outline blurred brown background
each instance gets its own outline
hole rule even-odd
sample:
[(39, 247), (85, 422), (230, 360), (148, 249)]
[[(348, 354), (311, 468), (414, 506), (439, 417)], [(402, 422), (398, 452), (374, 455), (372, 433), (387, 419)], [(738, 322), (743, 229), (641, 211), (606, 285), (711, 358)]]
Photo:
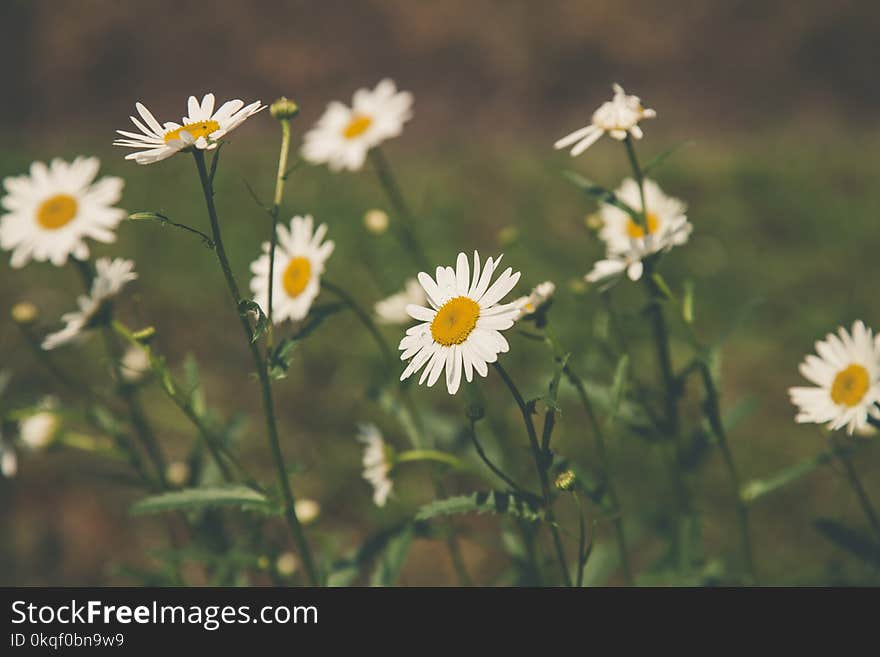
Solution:
[(496, 135), (500, 129), (552, 135), (580, 120), (608, 91), (609, 83), (617, 79), (661, 109), (670, 125), (741, 131), (775, 129), (803, 119), (833, 119), (860, 131), (872, 118), (869, 112), (880, 96), (876, 73), (880, 13), (875, 2), (806, 0), (650, 2), (645, 0), (537, 1), (452, 0), (429, 2), (407, 0), (223, 1), (156, 0), (151, 2), (84, 0), (76, 2), (4, 0), (0, 40), (4, 93), (0, 121), (15, 133), (32, 128), (46, 134), (75, 124), (104, 134), (128, 114), (135, 97), (164, 113), (178, 107), (180, 97), (222, 89), (243, 97), (273, 98), (282, 93), (295, 95), (310, 117), (321, 111), (328, 97), (346, 97), (355, 85), (371, 84), (386, 74), (417, 94), (420, 120), (412, 130), (428, 139), (439, 130), (472, 129), (475, 120)]

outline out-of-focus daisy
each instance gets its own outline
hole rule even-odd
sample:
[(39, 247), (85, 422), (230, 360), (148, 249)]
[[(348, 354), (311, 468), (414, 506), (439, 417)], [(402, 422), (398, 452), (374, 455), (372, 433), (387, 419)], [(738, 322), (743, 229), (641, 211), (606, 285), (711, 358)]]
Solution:
[(124, 381), (128, 383), (136, 383), (142, 380), (149, 371), (151, 366), (148, 352), (142, 346), (131, 345), (126, 350), (120, 362), (120, 372)]
[(644, 119), (655, 118), (656, 110), (644, 108), (639, 97), (627, 94), (619, 84), (613, 84), (614, 97), (604, 103), (593, 113), (591, 124), (576, 131), (557, 141), (553, 146), (557, 149), (571, 148), (571, 156), (577, 156), (582, 153), (606, 133), (616, 140), (623, 140), (629, 135), (636, 139), (642, 139), (643, 133), (638, 123)]
[(552, 299), (556, 289), (556, 285), (551, 281), (545, 281), (536, 286), (529, 295), (518, 298), (514, 302), (519, 307), (519, 319), (535, 314)]
[(187, 462), (177, 460), (169, 463), (166, 468), (165, 476), (169, 484), (178, 487), (184, 487), (190, 481), (191, 470)]
[(387, 446), (379, 429), (373, 424), (363, 424), (359, 426), (357, 439), (365, 445), (362, 462), (364, 467), (363, 476), (374, 488), (373, 499), (374, 503), (380, 507), (384, 506), (392, 490), (393, 484), (390, 475), (393, 465), (393, 458), (391, 448)]
[(7, 194), (2, 198), (2, 205), (6, 212), (0, 219), (0, 248), (12, 251), (11, 266), (18, 268), (33, 260), (48, 261), (57, 266), (65, 265), (69, 256), (82, 260), (89, 256), (89, 248), (84, 239), (89, 238), (109, 244), (115, 240), (115, 228), (126, 215), (124, 210), (112, 206), (121, 199), (123, 180), (117, 177), (105, 177), (95, 181), (101, 161), (93, 157), (78, 157), (70, 164), (56, 157), (48, 166), (42, 162), (32, 162), (29, 175), (6, 177), (3, 182)]
[[(606, 243), (607, 259), (597, 263), (586, 279), (593, 282), (618, 274), (625, 270), (632, 280), (639, 280), (643, 271), (642, 260), (648, 256), (686, 243), (693, 228), (686, 216), (686, 204), (680, 200), (666, 195), (655, 181), (644, 180), (646, 230), (627, 213), (614, 205), (604, 203), (600, 209), (602, 225), (598, 236)], [(637, 211), (643, 209), (638, 184), (632, 179), (626, 179), (615, 192), (616, 197)]]
[[(322, 224), (313, 230), (313, 219), (310, 214), (304, 217), (296, 216), (292, 218), (290, 229), (280, 223), (277, 228), (278, 243), (275, 254), (273, 302), (273, 321), (278, 324), (286, 319), (297, 321), (305, 317), (320, 290), (320, 278), (324, 271), (325, 262), (333, 252), (335, 242), (323, 240), (327, 232), (327, 224)], [(268, 315), (268, 278), (270, 266), (270, 244), (266, 241), (263, 245), (264, 253), (251, 264), (252, 278), (250, 287), (256, 301)]]
[(398, 91), (394, 82), (384, 78), (373, 90), (361, 89), (355, 92), (351, 108), (337, 101), (331, 102), (313, 129), (304, 136), (302, 154), (305, 159), (314, 164), (327, 164), (331, 170), (338, 171), (344, 169), (355, 171), (361, 168), (370, 149), (389, 139), (400, 135), (404, 123), (412, 117), (411, 108), (414, 96), (408, 92)]
[(508, 341), (499, 332), (511, 327), (521, 312), (516, 302), (504, 304), (497, 303), (513, 289), (520, 277), (520, 273), (508, 268), (490, 285), (493, 274), (498, 268), (502, 257), (487, 259), (481, 271), (479, 254), (475, 250), (473, 269), (471, 273), (467, 256), (463, 252), (458, 255), (456, 267), (436, 267), (436, 279), (423, 272), (417, 276), (426, 294), (430, 308), (414, 304), (407, 307), (409, 315), (422, 323), (408, 329), (399, 346), (402, 351), (401, 360), (411, 360), (400, 377), (404, 380), (424, 367), (419, 383), (433, 386), (445, 368), (447, 391), (454, 395), (460, 386), (462, 373), (468, 382), (472, 381), (474, 371), (485, 378), (488, 371), (487, 364), (495, 362), (499, 354), (509, 351)]
[(320, 505), (317, 501), (307, 498), (303, 498), (296, 500), (295, 509), (299, 521), (304, 525), (309, 524), (316, 520), (320, 514)]
[(876, 339), (872, 330), (867, 328), (861, 320), (853, 323), (851, 334), (840, 326), (837, 334), (829, 333), (824, 340), (817, 341), (815, 345), (817, 355), (808, 355), (800, 366), (799, 372), (817, 387), (793, 387), (789, 389), (790, 398), (799, 409), (796, 422), (826, 424), (830, 430), (845, 428), (850, 435), (869, 426), (868, 417), (880, 419), (880, 409), (875, 405), (880, 399), (880, 335)]
[(375, 235), (381, 235), (385, 233), (389, 226), (389, 218), (387, 213), (380, 209), (371, 209), (365, 213), (363, 220), (367, 230)]
[(0, 474), (7, 478), (12, 478), (17, 474), (18, 464), (17, 454), (10, 444), (4, 441), (2, 434), (0, 434)]
[(39, 450), (44, 449), (50, 445), (57, 434), (60, 427), (60, 418), (54, 411), (48, 410), (42, 410), (27, 417), (20, 422), (19, 429), (19, 440), (27, 447), (32, 450)]
[(135, 104), (141, 119), (129, 117), (141, 133), (117, 130), (124, 138), (115, 140), (114, 145), (142, 150), (126, 155), (126, 159), (134, 160), (139, 164), (149, 164), (163, 160), (190, 146), (200, 149), (215, 149), (222, 138), (252, 116), (265, 108), (259, 100), (246, 105), (238, 99), (228, 101), (215, 111), (215, 94), (207, 93), (200, 103), (194, 95), (188, 98), (188, 113), (180, 123), (168, 122), (160, 124), (149, 110), (139, 102)]
[(45, 337), (42, 343), (42, 349), (50, 350), (82, 339), (87, 331), (96, 325), (107, 302), (118, 294), (127, 283), (137, 278), (137, 273), (133, 271), (134, 261), (119, 258), (113, 259), (101, 258), (96, 261), (96, 273), (88, 295), (80, 295), (77, 300), (78, 310), (63, 314), (61, 319), (65, 324), (64, 328)]
[(384, 324), (395, 325), (408, 323), (411, 319), (406, 309), (410, 304), (424, 305), (427, 300), (424, 290), (417, 279), (413, 278), (406, 281), (404, 290), (396, 293), (374, 304), (374, 311), (379, 322)]

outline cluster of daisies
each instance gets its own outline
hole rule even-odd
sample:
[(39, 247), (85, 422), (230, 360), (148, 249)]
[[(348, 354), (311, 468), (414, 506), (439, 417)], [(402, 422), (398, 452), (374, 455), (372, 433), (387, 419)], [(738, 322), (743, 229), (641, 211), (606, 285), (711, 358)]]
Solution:
[[(450, 395), (457, 394), (462, 382), (488, 375), (488, 367), (510, 348), (503, 333), (518, 321), (543, 314), (552, 301), (556, 285), (546, 280), (526, 295), (506, 301), (521, 277), (511, 267), (501, 268), (502, 256), (483, 258), (475, 251), (472, 256), (460, 252), (453, 266), (440, 266), (406, 281), (400, 291), (374, 304), (375, 318), (384, 325), (409, 325), (399, 344), (403, 380), (419, 373), (419, 383), (432, 386), (442, 378)], [(29, 174), (5, 178), (0, 223), (0, 248), (11, 252), (11, 265), (17, 268), (35, 260), (63, 267), (71, 258), (90, 270), (90, 288), (77, 299), (77, 309), (61, 316), (63, 327), (45, 336), (41, 346), (47, 350), (78, 342), (106, 321), (114, 299), (137, 275), (131, 260), (100, 258), (91, 267), (88, 239), (110, 244), (127, 212), (116, 207), (122, 196), (123, 180), (111, 176), (96, 179), (100, 164), (96, 158), (79, 157), (69, 164), (57, 158), (49, 164), (33, 162)], [(684, 202), (666, 195), (655, 181), (626, 179), (614, 193), (615, 201), (601, 204), (599, 236), (607, 252), (584, 278), (593, 283), (625, 276), (634, 281), (642, 278), (646, 260), (687, 242), (692, 229)], [(802, 409), (797, 421), (828, 423), (832, 429), (862, 430), (877, 413), (880, 391), (877, 346), (871, 331), (858, 321), (850, 334), (843, 330), (816, 345), (819, 356), (809, 356), (800, 371), (819, 387), (791, 389), (792, 400)], [(335, 244), (327, 239), (328, 227), (307, 214), (278, 225), (275, 249), (266, 241), (258, 258), (252, 262), (250, 287), (254, 300), (275, 323), (305, 320), (321, 289), (321, 280)], [(306, 161), (335, 170), (360, 171), (374, 147), (402, 134), (404, 124), (412, 118), (413, 94), (398, 90), (394, 82), (385, 78), (373, 89), (359, 89), (349, 105), (334, 101), (304, 138), (300, 153)], [(217, 107), (214, 94), (188, 98), (186, 115), (178, 121), (160, 122), (144, 104), (136, 103), (137, 116), (129, 117), (137, 132), (121, 130), (114, 144), (134, 151), (124, 157), (142, 165), (157, 163), (181, 152), (214, 149), (234, 130), (267, 107), (259, 101), (230, 100)], [(605, 134), (618, 141), (643, 138), (640, 122), (657, 114), (615, 84), (613, 98), (594, 111), (590, 124), (557, 141), (555, 147), (579, 156)], [(373, 485), (375, 503), (384, 506), (392, 490), (393, 453), (374, 425), (363, 425), (357, 437), (365, 444), (364, 477)], [(119, 375), (137, 379), (150, 367), (144, 351), (125, 353)], [(366, 219), (369, 229), (379, 233), (388, 225), (388, 216), (375, 210)], [(0, 439), (3, 472), (12, 471), (14, 454)], [(33, 434), (46, 416), (30, 428), (21, 425), (20, 432)]]

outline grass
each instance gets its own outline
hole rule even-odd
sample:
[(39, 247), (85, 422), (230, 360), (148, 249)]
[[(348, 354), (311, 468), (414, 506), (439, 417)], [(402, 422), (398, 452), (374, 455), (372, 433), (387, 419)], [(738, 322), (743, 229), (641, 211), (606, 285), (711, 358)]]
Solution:
[[(745, 402), (754, 410), (731, 430), (731, 445), (743, 479), (761, 478), (826, 448), (817, 428), (795, 425), (785, 389), (800, 381), (796, 366), (818, 337), (857, 318), (880, 327), (874, 282), (880, 274), (874, 237), (880, 206), (877, 162), (870, 143), (836, 141), (809, 145), (794, 138), (776, 137), (767, 140), (695, 145), (678, 152), (656, 175), (665, 191), (688, 201), (694, 232), (691, 243), (673, 252), (661, 265), (666, 280), (679, 291), (686, 277), (696, 281), (696, 331), (708, 341), (728, 328), (741, 309), (754, 307), (723, 347), (722, 401), (726, 410)], [(419, 220), (418, 232), (431, 260), (450, 264), (458, 251), (505, 252), (506, 263), (523, 271), (521, 291), (547, 278), (560, 286), (551, 321), (578, 368), (607, 385), (614, 366), (603, 359), (596, 337), (605, 317), (598, 295), (584, 289), (580, 279), (602, 250), (583, 223), (591, 205), (559, 173), (569, 166), (610, 187), (624, 174), (624, 156), (609, 141), (574, 162), (540, 144), (484, 148), (458, 143), (410, 149), (394, 143), (388, 153)], [(384, 510), (374, 509), (360, 471), (354, 428), (358, 421), (376, 420), (391, 441), (404, 446), (403, 435), (369, 393), (379, 376), (380, 354), (350, 313), (335, 316), (299, 349), (289, 376), (275, 387), (285, 455), (303, 468), (292, 480), (299, 494), (320, 500), (324, 514), (310, 533), (313, 543), (347, 549), (366, 533), (402, 520), (430, 498), (426, 466), (413, 466), (397, 479), (398, 500)], [(56, 454), (24, 459), (18, 480), (0, 482), (0, 581), (6, 584), (76, 584), (130, 581), (106, 568), (106, 562), (142, 563), (143, 547), (162, 543), (158, 523), (124, 513), (134, 495), (96, 480), (97, 466), (88, 457)], [(123, 315), (134, 328), (151, 323), (158, 330), (158, 345), (178, 371), (187, 353), (198, 360), (210, 405), (229, 415), (241, 410), (251, 415), (240, 444), (248, 463), (270, 475), (256, 383), (246, 376), (251, 365), (213, 257), (192, 235), (148, 223), (125, 223), (114, 247), (96, 246), (95, 253), (134, 257), (140, 277), (134, 302), (124, 304)], [(876, 583), (878, 574), (822, 537), (811, 525), (816, 518), (835, 517), (856, 528), (866, 526), (854, 496), (834, 467), (826, 467), (752, 506), (758, 566), (766, 584)], [(389, 235), (369, 235), (360, 220), (367, 209), (388, 207), (371, 173), (337, 175), (303, 165), (289, 179), (283, 216), (307, 212), (328, 223), (336, 246), (326, 277), (354, 294), (366, 307), (399, 288), (416, 267)], [(259, 154), (242, 142), (225, 148), (216, 182), (218, 207), (229, 254), (242, 288), (248, 288), (248, 265), (268, 235), (268, 219), (249, 197), (242, 182), (246, 178), (266, 202), (272, 197), (274, 140)], [(138, 167), (104, 151), (104, 171), (127, 179), (123, 205), (129, 210), (154, 210), (203, 230), (207, 224), (193, 163), (183, 155), (157, 166)], [(713, 451), (694, 481), (707, 555), (735, 565), (738, 559), (734, 509), (719, 454)], [(6, 257), (0, 259), (0, 311), (23, 299), (37, 303), (47, 326), (72, 304), (78, 281), (72, 272), (38, 264), (11, 271)], [(636, 436), (616, 431), (612, 439), (623, 509), (643, 509), (666, 502), (667, 486), (654, 448)], [(506, 466), (530, 477), (525, 434), (499, 380), (492, 375), (482, 383), (495, 436), (486, 433), (487, 446)], [(478, 582), (506, 582), (499, 521), (481, 516), (459, 522), (467, 559)], [(30, 402), (55, 388), (24, 348), (11, 321), (0, 320), (3, 368), (13, 369), (15, 399)], [(544, 393), (554, 368), (547, 348), (514, 335), (505, 362), (528, 399)], [(440, 387), (412, 390), (418, 404), (431, 410), (441, 445), (473, 455), (462, 439), (464, 398), (451, 398)], [(592, 443), (574, 396), (563, 387), (562, 414), (553, 442), (557, 453), (588, 469), (595, 465)], [(615, 294), (629, 342), (640, 346), (633, 355), (633, 372), (647, 381), (655, 376), (638, 291), (624, 285)], [(454, 581), (440, 540), (417, 541), (400, 582), (433, 585)], [(183, 456), (193, 436), (183, 417), (151, 386), (147, 402), (168, 452)], [(626, 520), (634, 535), (644, 526), (634, 557), (636, 571), (646, 571), (661, 553), (649, 518), (630, 514)], [(98, 340), (80, 350), (65, 350), (60, 362), (85, 379), (101, 380), (102, 364)], [(880, 504), (880, 486), (870, 475), (880, 464), (880, 450), (868, 445), (855, 460), (870, 493)], [(19, 149), (2, 155), (0, 173), (24, 172), (31, 156)], [(451, 480), (450, 492), (465, 492), (486, 484), (462, 476)], [(666, 146), (648, 139), (640, 147), (643, 160)], [(513, 226), (519, 238), (501, 247), (499, 235)], [(283, 532), (270, 538), (266, 552), (282, 549)], [(680, 366), (688, 355), (680, 340), (674, 354)], [(382, 329), (394, 347), (402, 332)], [(608, 523), (598, 527), (599, 539), (611, 539)], [(599, 567), (604, 543), (587, 570)], [(562, 504), (563, 522), (575, 523)]]

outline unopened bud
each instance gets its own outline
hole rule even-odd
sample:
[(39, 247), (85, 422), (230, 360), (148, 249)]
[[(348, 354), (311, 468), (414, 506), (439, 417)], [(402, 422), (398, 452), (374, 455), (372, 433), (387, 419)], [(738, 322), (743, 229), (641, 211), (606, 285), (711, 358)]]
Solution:
[(584, 218), (584, 222), (586, 226), (589, 230), (595, 231), (599, 231), (604, 226), (604, 222), (600, 214), (596, 213), (588, 215)]
[(12, 306), (11, 313), (12, 319), (17, 323), (23, 325), (29, 325), (36, 321), (38, 314), (38, 310), (35, 305), (29, 302), (21, 302)]
[(366, 212), (363, 219), (366, 229), (370, 232), (376, 235), (382, 235), (387, 231), (389, 224), (389, 217), (385, 211), (378, 209), (373, 209)]
[(174, 461), (167, 466), (166, 473), (166, 478), (169, 484), (178, 487), (184, 487), (188, 482), (190, 474), (190, 469), (187, 463), (182, 461)]
[(295, 102), (283, 96), (273, 102), (270, 106), (270, 113), (275, 119), (282, 120), (286, 120), (291, 118), (298, 114), (299, 108)]
[(558, 475), (555, 481), (556, 488), (562, 491), (570, 491), (573, 489), (576, 482), (576, 477), (573, 471), (567, 469)]
[(320, 504), (314, 500), (305, 498), (296, 501), (295, 506), (295, 510), (300, 523), (304, 525), (311, 523), (320, 515)]
[(293, 553), (285, 552), (279, 556), (276, 562), (276, 569), (279, 574), (283, 576), (288, 577), (294, 574), (298, 567), (298, 562), (297, 558)]
[(515, 243), (519, 238), (520, 234), (519, 229), (515, 226), (509, 225), (511, 226), (506, 226), (499, 231), (498, 236), (498, 240), (501, 246), (508, 247)]

